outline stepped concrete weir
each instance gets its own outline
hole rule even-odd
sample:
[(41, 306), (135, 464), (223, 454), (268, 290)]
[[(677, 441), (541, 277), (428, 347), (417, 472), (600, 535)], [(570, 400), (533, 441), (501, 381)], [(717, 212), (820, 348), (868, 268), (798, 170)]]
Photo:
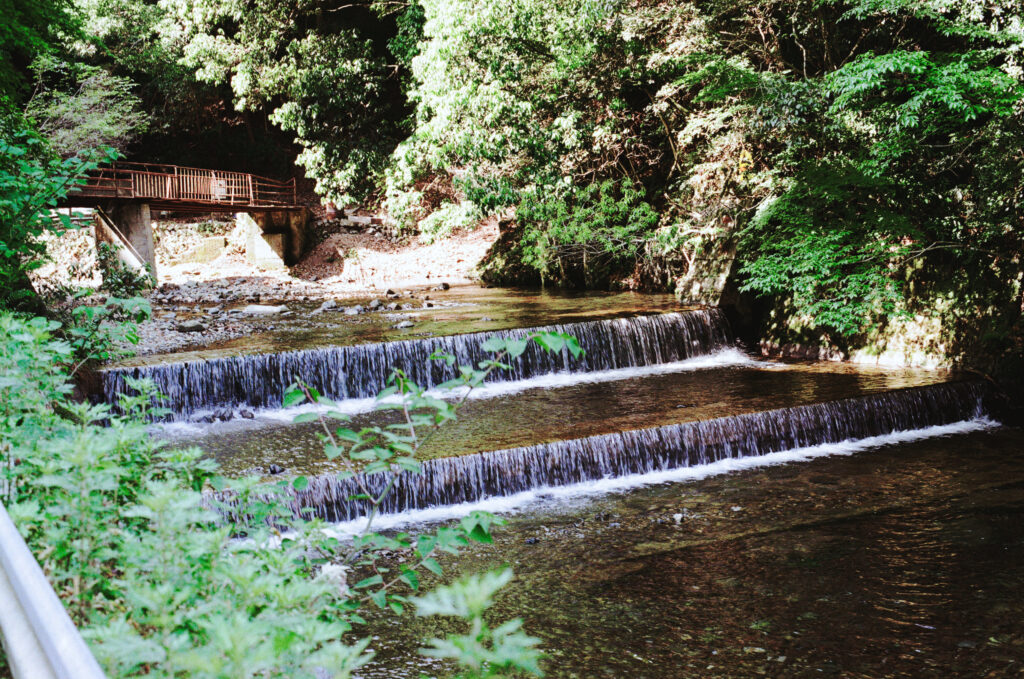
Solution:
[[(645, 429), (628, 431), (491, 452), (426, 460), (421, 474), (402, 472), (380, 509), (388, 513), (473, 502), (550, 487), (565, 486), (604, 479), (714, 463), (723, 460), (761, 456), (782, 451), (904, 432), (977, 419), (984, 416), (983, 400), (987, 387), (981, 382), (960, 382), (898, 390), (874, 395)], [(294, 511), (309, 510), (328, 521), (347, 521), (367, 514), (366, 502), (354, 498), (362, 492), (358, 479), (330, 473), (313, 477), (303, 491), (292, 490)], [(362, 480), (373, 494), (380, 494), (389, 481), (386, 474), (364, 476)]]
[[(491, 381), (513, 381), (556, 372), (586, 372), (662, 364), (708, 354), (729, 346), (733, 340), (725, 317), (719, 310), (698, 310), (498, 331), (494, 333), (476, 333), (347, 346), (333, 346), (289, 352), (261, 354), (108, 369), (101, 372), (102, 397), (113, 404), (128, 389), (127, 378), (149, 378), (167, 398), (163, 405), (171, 410), (170, 419), (187, 419), (195, 413), (223, 408), (279, 408), (286, 387), (298, 377), (332, 399), (366, 398), (376, 396), (394, 367), (402, 369), (417, 384), (430, 388), (458, 376), (458, 365), (474, 365), (491, 356), (479, 347), (493, 334), (520, 339), (540, 330), (563, 332), (575, 336), (586, 353), (576, 360), (566, 351), (551, 355), (533, 343), (512, 365), (510, 370), (492, 373)], [(456, 360), (454, 367), (430, 358), (437, 352), (452, 354)]]

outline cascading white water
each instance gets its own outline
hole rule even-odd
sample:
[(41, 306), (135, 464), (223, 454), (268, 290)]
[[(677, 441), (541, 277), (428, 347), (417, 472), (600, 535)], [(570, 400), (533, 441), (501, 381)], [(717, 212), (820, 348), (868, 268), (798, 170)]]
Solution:
[[(402, 473), (381, 509), (390, 513), (478, 501), (485, 498), (507, 496), (541, 487), (562, 486), (606, 478), (707, 464), (723, 460), (758, 456), (803, 447), (878, 436), (970, 420), (984, 415), (982, 403), (986, 387), (982, 383), (965, 382), (913, 388), (823, 403), (549, 443), (506, 450), (430, 460), (423, 464), (422, 474)], [(334, 474), (313, 477), (307, 489), (294, 493), (294, 510), (309, 508), (318, 516), (333, 521), (349, 520), (367, 513), (365, 502), (350, 499), (360, 492), (355, 479), (340, 480)], [(383, 474), (364, 478), (370, 490), (379, 493), (387, 482)]]
[(101, 372), (103, 400), (116, 404), (118, 394), (128, 391), (126, 378), (150, 378), (167, 398), (163, 404), (171, 411), (170, 419), (184, 419), (196, 412), (217, 408), (263, 408), (280, 406), (286, 386), (299, 377), (332, 399), (375, 397), (393, 368), (402, 368), (412, 380), (425, 387), (432, 387), (457, 376), (457, 368), (429, 358), (435, 351), (455, 355), (457, 365), (474, 364), (489, 357), (479, 346), (492, 334), (521, 339), (539, 330), (562, 332), (575, 336), (587, 354), (575, 360), (566, 351), (551, 355), (532, 343), (510, 370), (492, 373), (491, 381), (514, 381), (562, 371), (587, 372), (663, 364), (712, 353), (730, 345), (731, 335), (724, 315), (718, 310), (698, 310), (530, 328), (350, 346), (335, 346), (290, 352), (232, 357), (140, 367), (113, 368)]

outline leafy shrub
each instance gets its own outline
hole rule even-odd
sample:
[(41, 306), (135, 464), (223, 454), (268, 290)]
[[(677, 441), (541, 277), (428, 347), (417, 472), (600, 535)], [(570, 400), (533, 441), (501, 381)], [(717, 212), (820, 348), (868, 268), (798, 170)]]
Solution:
[(102, 281), (100, 289), (118, 297), (126, 298), (138, 296), (144, 292), (153, 288), (156, 283), (148, 264), (144, 264), (144, 270), (140, 271), (125, 264), (118, 256), (118, 248), (111, 244), (102, 242), (97, 244), (97, 263), (102, 275)]
[(516, 219), (523, 224), (523, 260), (548, 278), (567, 278), (563, 257), (582, 266), (583, 282), (592, 283), (602, 276), (602, 268), (634, 257), (657, 226), (659, 216), (645, 198), (643, 188), (624, 178), (621, 182), (607, 181), (582, 187), (525, 194), (517, 209)]
[[(365, 530), (348, 545), (327, 534), (321, 521), (294, 516), (289, 489), (305, 487), (306, 478), (267, 484), (255, 478), (230, 481), (217, 476), (217, 465), (196, 449), (170, 450), (147, 434), (145, 419), (154, 415), (152, 386), (144, 381), (129, 382), (135, 393), (121, 395), (119, 408), (70, 402), (67, 369), (74, 353), (69, 343), (51, 338), (58, 324), (40, 319), (25, 321), (0, 313), (0, 440), (2, 500), (110, 677), (349, 677), (370, 659), (369, 639), (354, 636), (360, 608), (371, 603), (400, 615), (409, 601), (423, 614), (455, 615), (468, 621), (470, 633), (432, 641), (430, 654), (456, 661), (469, 677), (498, 677), (521, 671), (539, 676), (537, 640), (525, 635), (518, 620), (490, 628), (483, 619), (496, 590), (509, 581), (509, 572), (465, 578), (424, 596), (408, 598), (420, 588), (418, 571), (441, 572), (436, 555), (456, 552), (471, 540), (488, 542), (495, 518), (480, 512), (422, 535), (384, 535), (371, 531), (381, 497), (368, 497), (372, 507)], [(340, 413), (306, 414), (325, 423), (328, 456), (347, 461), (348, 473), (399, 475), (419, 471), (415, 454), (422, 442), (456, 414), (459, 403), (436, 399), (395, 371), (380, 407), (402, 409), (408, 426), (358, 430), (326, 427)], [(467, 366), (447, 387), (474, 387), (524, 351), (528, 341), (491, 339), (484, 345), (495, 357), (478, 368)], [(581, 353), (574, 339), (544, 332), (531, 338), (550, 350)], [(309, 398), (330, 408), (331, 403), (299, 382), (286, 394), (287, 405)], [(381, 561), (385, 550), (406, 557), (394, 572)], [(236, 527), (223, 520), (225, 515), (247, 517)], [(366, 576), (349, 587), (347, 571)]]
[(55, 226), (49, 211), (76, 185), (84, 181), (85, 173), (98, 166), (100, 160), (113, 160), (113, 152), (98, 153), (63, 160), (53, 157), (43, 140), (28, 128), (18, 116), (2, 116), (3, 102), (0, 102), (0, 221), (0, 308), (40, 311), (40, 301), (27, 276), (28, 272), (40, 267), (47, 248), (39, 236), (48, 231), (74, 228), (66, 214), (59, 214), (60, 226)]
[(469, 201), (464, 201), (457, 203), (446, 203), (422, 220), (419, 224), (420, 240), (425, 243), (431, 243), (439, 239), (443, 239), (449, 236), (457, 230), (471, 228), (480, 220), (481, 215), (476, 205)]
[(146, 131), (150, 117), (141, 110), (141, 101), (133, 94), (134, 84), (129, 78), (114, 75), (101, 67), (63, 61), (49, 56), (37, 58), (33, 66), (36, 85), (33, 95), (26, 106), (26, 113), (54, 150), (63, 157), (68, 158), (93, 149), (111, 147), (123, 153), (136, 136)]

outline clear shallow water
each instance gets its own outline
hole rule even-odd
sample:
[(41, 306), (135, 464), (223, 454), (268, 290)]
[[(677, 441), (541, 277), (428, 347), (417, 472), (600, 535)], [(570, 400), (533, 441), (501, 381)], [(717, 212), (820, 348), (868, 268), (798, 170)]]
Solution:
[[(274, 331), (258, 330), (244, 337), (212, 343), (200, 349), (133, 357), (109, 365), (113, 367), (160, 365), (168, 362), (208, 359), (260, 353), (273, 353), (327, 346), (341, 346), (538, 326), (560, 323), (571, 323), (685, 310), (671, 295), (627, 292), (583, 292), (497, 288), (461, 285), (446, 291), (423, 289), (416, 298), (403, 297), (394, 301), (400, 304), (414, 304), (417, 310), (366, 313), (355, 317), (336, 312), (310, 316), (321, 302), (286, 303), (293, 316), (258, 317), (259, 326), (274, 325)], [(340, 306), (367, 305), (372, 297), (337, 298)], [(392, 327), (402, 320), (415, 322), (412, 328), (398, 329)], [(427, 301), (438, 306), (424, 308)], [(392, 301), (378, 295), (385, 303)]]
[[(486, 499), (475, 507), (506, 513), (512, 521), (492, 546), (474, 546), (451, 574), (512, 564), (519, 576), (496, 606), (495, 621), (521, 615), (551, 654), (545, 669), (554, 677), (821, 677), (1018, 676), (1022, 642), (1020, 631), (1024, 492), (1023, 435), (982, 420), (923, 419), (943, 425), (889, 435), (887, 403), (908, 405), (906, 398), (879, 393), (956, 379), (940, 372), (883, 370), (835, 364), (769, 364), (730, 351), (677, 362), (603, 373), (546, 375), (501, 385), (468, 404), (459, 422), (435, 440), (429, 456), (459, 455), (669, 425), (696, 430), (692, 422), (867, 396), (833, 411), (879, 425), (878, 436), (701, 465), (608, 477), (557, 487), (534, 487), (516, 496)], [(174, 425), (163, 430), (175, 444), (199, 444), (215, 455), (231, 474), (280, 463), (291, 474), (328, 470), (312, 426), (282, 423), (292, 414), (269, 410), (244, 420), (206, 426)], [(616, 295), (559, 301), (522, 294), (499, 322), (478, 317), (436, 318), (438, 334), (495, 329), (480, 324), (537, 325), (665, 311), (645, 295), (632, 310)], [(371, 621), (369, 633), (385, 638), (379, 659), (364, 677), (445, 676), (445, 668), (428, 664), (414, 652), (422, 638), (447, 632), (451, 622), (406, 618)], [(296, 340), (275, 345), (257, 337), (249, 350), (290, 350), (316, 343), (366, 342), (393, 339), (368, 319), (365, 328), (317, 331), (295, 325)], [(437, 507), (386, 517), (381, 525), (395, 527), (458, 516), (474, 506)], [(359, 425), (382, 422), (363, 399), (346, 403)], [(726, 428), (718, 445), (740, 443), (745, 432)], [(762, 422), (767, 433), (786, 419), (773, 414)], [(838, 420), (832, 416), (814, 425), (819, 432)], [(493, 303), (500, 306), (513, 298), (502, 290)], [(962, 385), (922, 391), (960, 390)], [(812, 406), (820, 414), (833, 406)]]
[[(512, 515), (492, 546), (475, 546), (453, 569), (466, 572), (511, 565), (518, 576), (496, 606), (495, 621), (521, 615), (551, 655), (544, 667), (551, 677), (1020, 677), (1024, 659), (1024, 560), (1024, 431), (1007, 428), (984, 429), (869, 448), (841, 457), (831, 456), (601, 495), (554, 497)], [(456, 630), (448, 621), (407, 616), (397, 621), (372, 621), (369, 631), (388, 640), (374, 665), (363, 677), (417, 677), (420, 670), (443, 676), (414, 653), (421, 638)]]
[[(835, 363), (782, 363), (757, 361), (732, 349), (716, 355), (652, 367), (594, 373), (562, 374), (496, 385), (481, 392), (482, 397), (468, 401), (460, 413), (459, 420), (442, 429), (423, 453), (426, 458), (490, 451), (627, 430), (645, 428), (821, 402), (946, 381), (952, 378), (948, 373), (922, 370), (890, 370)], [(312, 474), (336, 468), (323, 457), (319, 423), (295, 424), (289, 422), (300, 409), (265, 411), (254, 420), (237, 420), (207, 425), (187, 423), (163, 425), (158, 430), (176, 445), (197, 445), (217, 459), (228, 474), (240, 474), (278, 464), (290, 474)], [(341, 404), (355, 415), (348, 427), (359, 427), (389, 422), (394, 413), (366, 413), (373, 401), (359, 399)]]

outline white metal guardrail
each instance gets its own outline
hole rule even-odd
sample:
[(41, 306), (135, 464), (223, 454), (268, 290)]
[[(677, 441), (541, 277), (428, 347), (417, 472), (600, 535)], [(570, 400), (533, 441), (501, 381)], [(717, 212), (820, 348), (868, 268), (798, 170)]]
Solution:
[(0, 503), (0, 631), (9, 666), (14, 679), (105, 679), (105, 675), (86, 644), (2, 505)]

